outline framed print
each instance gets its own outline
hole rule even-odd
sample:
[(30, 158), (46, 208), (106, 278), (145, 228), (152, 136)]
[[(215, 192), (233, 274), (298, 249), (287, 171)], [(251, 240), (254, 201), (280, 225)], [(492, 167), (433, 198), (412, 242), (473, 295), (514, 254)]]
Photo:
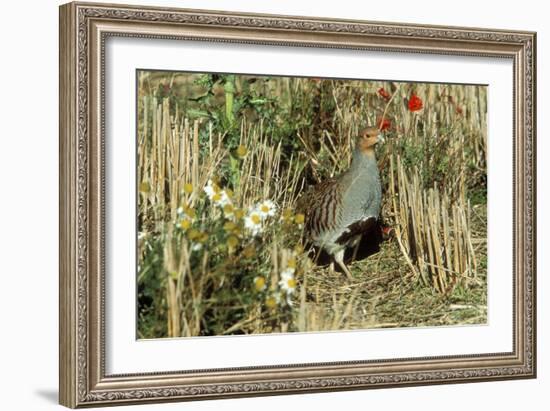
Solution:
[(60, 7), (60, 402), (68, 408), (136, 403), (527, 378), (536, 377), (535, 235), (536, 37), (532, 32), (429, 26), (70, 2)]

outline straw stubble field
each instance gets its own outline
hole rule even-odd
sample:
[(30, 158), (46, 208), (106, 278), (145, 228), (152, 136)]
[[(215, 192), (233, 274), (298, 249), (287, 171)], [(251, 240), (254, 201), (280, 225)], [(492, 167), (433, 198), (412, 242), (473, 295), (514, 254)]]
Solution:
[[(486, 86), (463, 85), (139, 71), (138, 76), (137, 184), (138, 194), (138, 334), (140, 338), (334, 330), (486, 323), (487, 316), (486, 145)], [(384, 232), (375, 240), (363, 241), (353, 262), (347, 252), (347, 262), (354, 276), (351, 282), (340, 272), (331, 270), (310, 251), (303, 234), (305, 210), (299, 208), (301, 196), (309, 187), (349, 168), (356, 136), (365, 125), (379, 126), (387, 138), (376, 154), (381, 173), (383, 196), (381, 219)]]

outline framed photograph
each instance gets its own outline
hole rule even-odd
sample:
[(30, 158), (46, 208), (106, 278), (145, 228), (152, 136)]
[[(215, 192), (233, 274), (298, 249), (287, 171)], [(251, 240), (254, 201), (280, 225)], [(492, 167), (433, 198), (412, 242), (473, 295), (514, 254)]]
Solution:
[(60, 403), (75, 407), (497, 380), (536, 377), (535, 237), (536, 37), (532, 32), (448, 27), (69, 2), (60, 8)]

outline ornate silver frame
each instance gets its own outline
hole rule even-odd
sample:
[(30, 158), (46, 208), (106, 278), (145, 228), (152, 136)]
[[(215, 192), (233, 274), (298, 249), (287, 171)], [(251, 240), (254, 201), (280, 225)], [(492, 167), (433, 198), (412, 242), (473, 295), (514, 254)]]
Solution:
[[(536, 377), (536, 305), (535, 292), (536, 256), (535, 169), (536, 33), (524, 32), (296, 17), (83, 3), (70, 3), (60, 7), (60, 399), (60, 403), (69, 407), (95, 406), (175, 400), (191, 400), (258, 395), (295, 393), (525, 378)], [(275, 45), (341, 48), (499, 57), (514, 60), (514, 240), (514, 348), (512, 352), (476, 355), (297, 365), (129, 375), (106, 375), (104, 364), (104, 326), (103, 307), (104, 277), (103, 113), (103, 72), (105, 39), (110, 36), (126, 36), (148, 38), (190, 39)]]

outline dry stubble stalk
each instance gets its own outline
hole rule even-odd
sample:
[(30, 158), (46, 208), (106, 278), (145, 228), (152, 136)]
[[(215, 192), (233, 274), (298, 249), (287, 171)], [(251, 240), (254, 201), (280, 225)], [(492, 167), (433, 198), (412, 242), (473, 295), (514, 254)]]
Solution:
[(458, 282), (466, 283), (468, 279), (474, 277), (477, 267), (475, 254), (471, 238), (471, 232), (467, 217), (470, 205), (460, 197), (452, 203), (447, 193), (441, 193), (437, 187), (422, 190), (417, 171), (407, 174), (399, 156), (390, 159), (391, 186), (390, 186), (396, 223), (396, 232), (397, 240), (409, 265), (413, 265), (412, 271), (425, 282), (432, 285), (438, 292), (445, 294), (451, 292)]

